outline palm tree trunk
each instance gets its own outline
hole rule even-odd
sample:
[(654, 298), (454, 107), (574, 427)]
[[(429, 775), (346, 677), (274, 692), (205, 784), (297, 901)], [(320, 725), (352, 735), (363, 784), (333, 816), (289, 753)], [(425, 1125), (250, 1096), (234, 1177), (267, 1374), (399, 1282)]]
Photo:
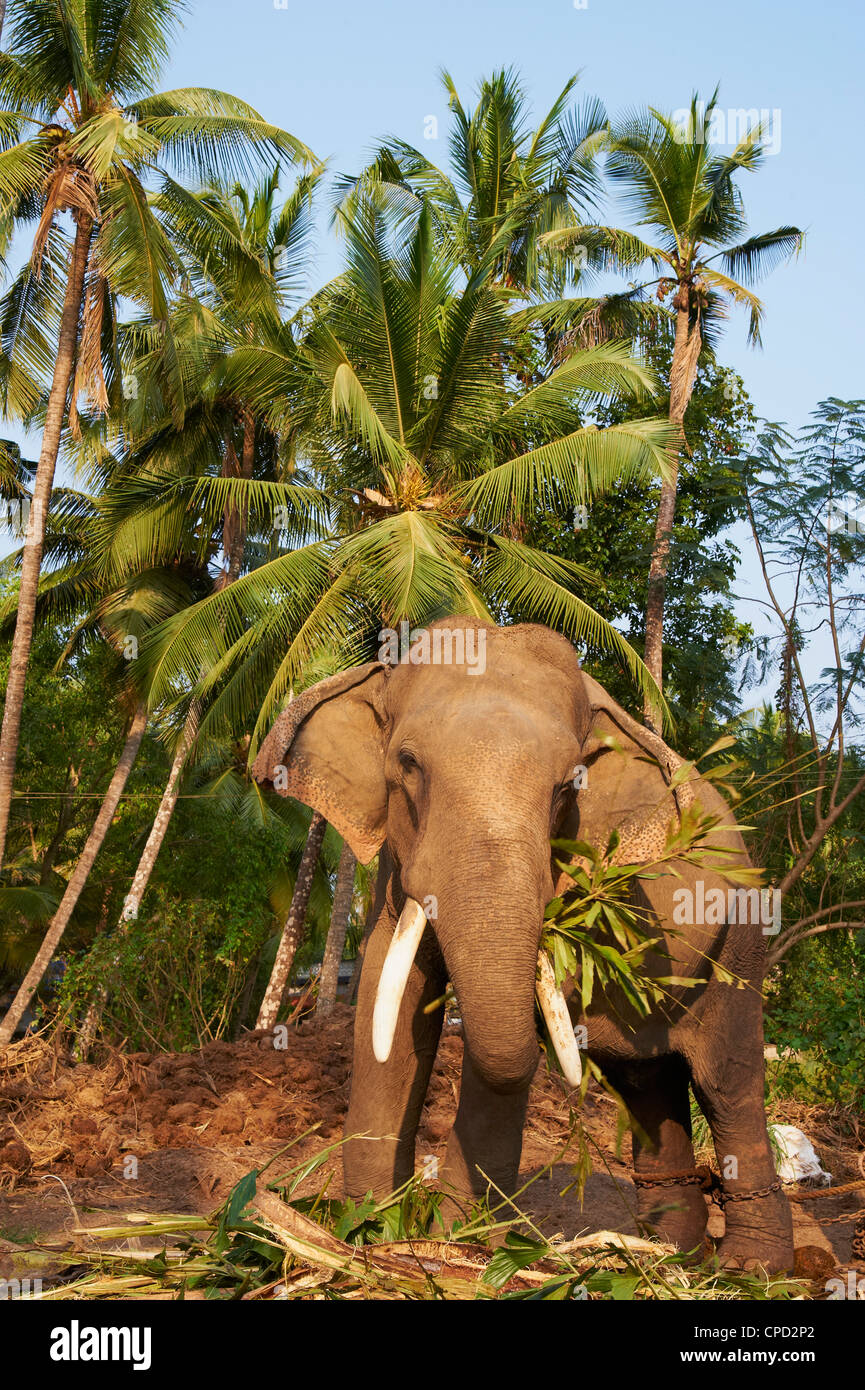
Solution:
[[(220, 589), (232, 584), (239, 577), (244, 555), (248, 525), (248, 503), (239, 509), (233, 505), (226, 509), (223, 532), (223, 548), (226, 568), (217, 581), (216, 587)], [(238, 476), (247, 480), (252, 478), (254, 465), (255, 421), (250, 411), (243, 411), (244, 431), (241, 458), (239, 465), (230, 438), (227, 442), (225, 471), (228, 476)]]
[(53, 376), (45, 418), (41, 447), (24, 544), (16, 623), (12, 646), (0, 745), (0, 868), (3, 861), (13, 790), (26, 676), (31, 648), (46, 521), (51, 495), (58, 451), (77, 345), (83, 290), (94, 221), (86, 212), (79, 212), (70, 261)]
[(118, 927), (123, 931), (128, 923), (137, 919), (140, 906), (165, 837), (178, 797), (181, 777), (188, 754), (197, 732), (198, 710), (194, 705), (187, 718), (162, 797), (129, 891), (125, 898)]
[(327, 822), (318, 812), (314, 811), (300, 864), (289, 911), (283, 930), (271, 975), (258, 1015), (256, 1030), (269, 1029), (275, 1024), (304, 926), (315, 869), (319, 858)]
[[(692, 323), (687, 286), (681, 286), (678, 295), (676, 329), (670, 376), (669, 420), (678, 426), (679, 438), (670, 453), (670, 477), (662, 485), (648, 578), (645, 629), (644, 662), (661, 690), (663, 680), (663, 636), (666, 578), (669, 567), (671, 538), (675, 516), (680, 452), (684, 441), (683, 420), (692, 393), (702, 341), (699, 316)], [(644, 719), (650, 728), (655, 728), (658, 720), (658, 711), (648, 695), (644, 703)]]
[(344, 949), (354, 891), (356, 860), (347, 842), (343, 842), (334, 894), (331, 918), (319, 982), (317, 1013), (324, 1016), (331, 1012), (337, 996), (339, 969)]
[[(188, 717), (160, 804), (123, 907), (117, 931), (124, 932), (129, 922), (137, 919), (139, 908), (154, 868), (176, 804), (181, 774), (190, 748), (196, 737), (199, 714), (198, 706), (193, 706)], [(227, 512), (224, 525), (223, 545), (228, 561), (228, 572), (217, 579), (214, 588), (221, 589), (234, 582), (239, 575), (245, 551), (246, 537), (245, 514), (232, 528)], [(76, 1041), (76, 1055), (80, 1060), (86, 1058), (97, 1032), (108, 993), (103, 985), (90, 1005)], [(240, 472), (243, 477), (252, 477), (254, 458), (254, 417), (246, 412), (242, 460)], [(223, 468), (229, 476), (237, 475), (237, 463), (228, 440)]]
[(146, 707), (142, 704), (136, 710), (118, 763), (94, 825), (41, 946), (0, 1027), (0, 1048), (9, 1043), (21, 1018), (53, 957), (86, 883), (91, 870), (109, 829), (142, 741), (147, 721)]
[[(137, 919), (140, 906), (160, 851), (177, 801), (181, 777), (189, 750), (196, 736), (199, 710), (194, 705), (188, 716), (161, 800), (131, 885), (124, 902), (116, 932), (123, 934), (128, 928), (129, 923)], [(97, 1032), (108, 993), (107, 987), (103, 985), (90, 1005), (76, 1041), (75, 1052), (79, 1060), (85, 1060)]]

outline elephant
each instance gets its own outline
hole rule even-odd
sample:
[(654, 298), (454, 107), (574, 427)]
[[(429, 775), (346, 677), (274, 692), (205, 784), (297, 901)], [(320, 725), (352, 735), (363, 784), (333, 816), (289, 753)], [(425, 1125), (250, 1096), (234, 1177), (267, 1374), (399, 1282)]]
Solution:
[(682, 860), (635, 882), (634, 896), (656, 925), (660, 945), (646, 967), (682, 980), (647, 1017), (629, 1017), (621, 1002), (596, 993), (584, 1018), (573, 989), (559, 989), (537, 970), (545, 907), (563, 885), (550, 839), (576, 839), (604, 849), (614, 829), (619, 832), (618, 863), (650, 863), (664, 845), (669, 825), (692, 805), (718, 818), (711, 840), (747, 865), (746, 849), (725, 799), (655, 733), (632, 718), (582, 667), (571, 641), (539, 624), (498, 625), (463, 617), (433, 622), (397, 660), (379, 659), (321, 680), (293, 699), (276, 719), (254, 762), (253, 776), (325, 815), (364, 864), (379, 854), (379, 871), (356, 1008), (353, 1067), (342, 1160), (347, 1194), (384, 1196), (413, 1175), (416, 1135), (442, 1028), (446, 985), (452, 982), (462, 1019), (464, 1050), (459, 1102), (442, 1173), (451, 1191), (470, 1201), (487, 1192), (489, 1183), (508, 1195), (516, 1190), (529, 1088), (540, 1058), (534, 1001), (538, 998), (569, 1085), (580, 1077), (574, 1029), (581, 1024), (587, 1052), (629, 1109), (639, 1223), (689, 1253), (704, 1250), (707, 1210), (692, 1147), (689, 1084), (710, 1128), (722, 1178), (726, 1230), (716, 1254), (723, 1265), (781, 1271), (793, 1265), (790, 1205), (776, 1177), (764, 1110), (762, 987), (766, 936), (758, 913), (721, 914), (721, 921), (671, 928), (679, 889), (692, 889), (701, 902), (728, 883), (717, 871)]

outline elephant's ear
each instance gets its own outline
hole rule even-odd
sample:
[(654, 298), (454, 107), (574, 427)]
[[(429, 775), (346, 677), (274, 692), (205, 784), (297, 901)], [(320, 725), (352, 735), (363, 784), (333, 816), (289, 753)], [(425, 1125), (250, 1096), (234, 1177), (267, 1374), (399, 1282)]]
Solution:
[(579, 794), (580, 837), (603, 847), (612, 829), (617, 829), (621, 840), (613, 861), (636, 863), (652, 862), (663, 850), (671, 820), (694, 801), (698, 775), (694, 769), (686, 780), (671, 784), (684, 762), (658, 735), (634, 719), (594, 680), (583, 671), (583, 677), (592, 712), (591, 731), (582, 751), (588, 770), (586, 789)]
[[(583, 671), (584, 686), (589, 699), (593, 718), (588, 753), (596, 752), (604, 745), (603, 725), (610, 724), (658, 764), (667, 785), (685, 761), (669, 747), (660, 736), (637, 721), (622, 708), (597, 681)], [(675, 795), (680, 808), (694, 799), (691, 791), (686, 791), (684, 801), (680, 800), (680, 791), (684, 791), (688, 784), (684, 783), (682, 788), (676, 788)]]
[(359, 862), (368, 863), (384, 841), (386, 814), (386, 787), (384, 775), (385, 723), (382, 701), (385, 676), (382, 664), (375, 662), (331, 676), (306, 690), (283, 710), (265, 739), (251, 770), (260, 783), (271, 783), (280, 794), (294, 796), (323, 815), (348, 842)]

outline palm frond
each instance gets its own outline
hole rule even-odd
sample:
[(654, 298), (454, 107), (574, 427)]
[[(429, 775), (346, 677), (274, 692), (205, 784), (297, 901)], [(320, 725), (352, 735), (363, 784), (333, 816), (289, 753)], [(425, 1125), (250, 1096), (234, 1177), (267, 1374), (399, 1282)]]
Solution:
[(560, 557), (551, 556), (522, 543), (495, 536), (484, 559), (484, 584), (503, 607), (515, 610), (564, 634), (575, 642), (615, 656), (628, 672), (641, 694), (649, 696), (659, 709), (667, 710), (656, 683), (640, 657), (621, 634), (573, 591), (575, 583), (585, 583), (585, 575), (582, 568)]
[(602, 430), (590, 425), (486, 470), (460, 490), (466, 506), (478, 520), (495, 525), (510, 517), (522, 517), (529, 508), (548, 510), (556, 503), (562, 507), (580, 505), (620, 484), (655, 476), (666, 477), (669, 467), (669, 451), (676, 438), (676, 430), (666, 421), (650, 418), (611, 426)]
[(792, 226), (785, 226), (770, 232), (752, 236), (738, 245), (725, 248), (720, 257), (730, 276), (752, 284), (801, 251), (804, 245), (804, 233)]

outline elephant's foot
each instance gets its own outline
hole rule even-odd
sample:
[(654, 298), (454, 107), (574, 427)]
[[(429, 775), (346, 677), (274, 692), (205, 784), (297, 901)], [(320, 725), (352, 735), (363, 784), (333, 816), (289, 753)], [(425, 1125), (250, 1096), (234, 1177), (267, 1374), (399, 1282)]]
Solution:
[(608, 1065), (606, 1073), (627, 1107), (631, 1120), (638, 1221), (643, 1232), (675, 1246), (680, 1252), (702, 1257), (708, 1215), (696, 1168), (691, 1135), (688, 1072), (682, 1057), (672, 1056)]
[(764, 1273), (768, 1275), (778, 1275), (791, 1273), (794, 1265), (794, 1251), (791, 1243), (789, 1247), (780, 1242), (767, 1242), (764, 1238), (748, 1241), (739, 1237), (728, 1240), (723, 1238), (716, 1249), (716, 1261), (721, 1268), (734, 1272)]
[[(471, 1223), (475, 1216), (481, 1214), (483, 1201), (491, 1196), (493, 1203), (499, 1199), (495, 1193), (481, 1195), (456, 1189), (451, 1184), (445, 1174), (441, 1186), (444, 1193), (439, 1209), (439, 1217), (443, 1231), (452, 1232), (454, 1227), (462, 1228)], [(491, 1244), (498, 1244), (494, 1239)]]
[(794, 1252), (792, 1214), (786, 1198), (782, 1193), (776, 1192), (766, 1196), (725, 1203), (725, 1233), (717, 1248), (717, 1260), (722, 1267), (733, 1270), (764, 1271), (768, 1274), (779, 1274), (792, 1271), (794, 1264)]
[(344, 1184), (346, 1194), (359, 1200), (371, 1193), (375, 1200), (382, 1201), (409, 1179), (414, 1171), (414, 1140), (399, 1141), (392, 1137), (364, 1134), (346, 1124), (342, 1149)]
[(641, 1232), (673, 1245), (680, 1251), (698, 1261), (704, 1256), (707, 1213), (705, 1201), (699, 1187), (692, 1185), (663, 1187), (638, 1187), (637, 1220)]

